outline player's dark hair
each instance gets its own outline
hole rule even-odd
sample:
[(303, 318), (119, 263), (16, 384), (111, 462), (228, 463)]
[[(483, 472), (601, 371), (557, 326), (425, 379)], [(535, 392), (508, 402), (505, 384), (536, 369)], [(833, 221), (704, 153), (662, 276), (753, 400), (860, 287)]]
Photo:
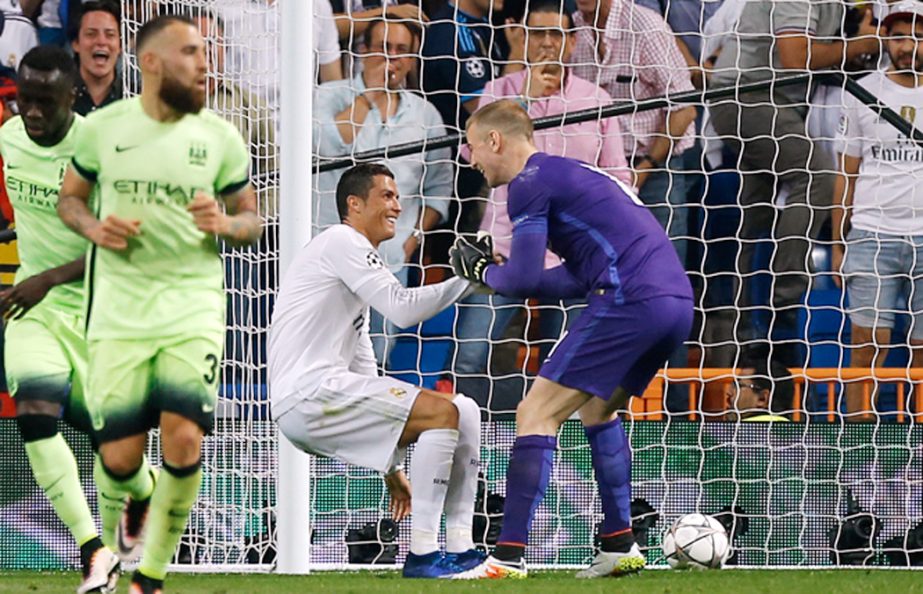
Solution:
[(792, 410), (794, 398), (794, 382), (793, 377), (789, 369), (778, 361), (763, 357), (759, 357), (748, 361), (741, 362), (741, 368), (754, 368), (752, 383), (757, 391), (769, 390), (770, 396), (770, 410), (777, 414), (785, 414)]
[(51, 45), (39, 45), (29, 50), (20, 61), (18, 75), (23, 76), (23, 68), (44, 72), (58, 71), (71, 87), (76, 80), (77, 74), (76, 66), (72, 57), (62, 47)]
[(366, 48), (370, 48), (373, 30), (378, 26), (386, 24), (389, 26), (401, 25), (407, 28), (415, 41), (421, 39), (422, 31), (419, 25), (413, 21), (406, 19), (396, 19), (384, 17), (379, 17), (370, 22), (363, 35), (363, 43)]
[(530, 0), (528, 4), (528, 10), (524, 13), (520, 19), (524, 24), (528, 25), (528, 18), (530, 14), (539, 13), (548, 13), (559, 14), (566, 17), (566, 27), (569, 29), (573, 27), (573, 19), (570, 13), (567, 9), (563, 0)]
[(75, 40), (79, 36), (79, 32), (82, 26), (84, 16), (92, 12), (105, 12), (111, 14), (115, 20), (121, 37), (121, 12), (119, 3), (112, 0), (90, 0), (80, 4), (79, 12), (79, 16), (69, 27), (68, 35), (71, 40)]
[(394, 174), (388, 167), (380, 163), (361, 163), (345, 171), (338, 182), (336, 190), (336, 199), (338, 215), (341, 221), (346, 219), (348, 212), (347, 198), (351, 195), (357, 196), (363, 199), (367, 199), (374, 182), (374, 177), (381, 175), (394, 179)]
[(195, 24), (191, 19), (184, 15), (172, 14), (167, 14), (155, 17), (144, 24), (139, 30), (136, 37), (136, 52), (140, 52), (147, 43), (165, 29), (171, 25), (177, 23), (182, 23), (196, 28)]

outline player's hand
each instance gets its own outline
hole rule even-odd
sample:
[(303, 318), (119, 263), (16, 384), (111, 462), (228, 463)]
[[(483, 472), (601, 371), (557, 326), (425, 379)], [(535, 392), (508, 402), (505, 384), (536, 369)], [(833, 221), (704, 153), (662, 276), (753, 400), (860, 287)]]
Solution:
[(54, 284), (46, 274), (39, 274), (26, 279), (13, 287), (0, 292), (0, 312), (4, 319), (19, 319), (28, 311), (37, 304), (42, 301)]
[(410, 514), (411, 510), (411, 486), (405, 474), (401, 469), (384, 477), (385, 483), (390, 496), (389, 511), (396, 522), (399, 522)]
[(100, 247), (116, 251), (126, 250), (128, 246), (128, 238), (139, 236), (141, 221), (123, 219), (114, 215), (110, 215), (86, 231), (87, 238)]
[(195, 195), (192, 202), (187, 206), (187, 211), (191, 213), (197, 228), (204, 233), (209, 234), (223, 235), (227, 233), (228, 227), (228, 218), (216, 200), (204, 192), (198, 191)]
[(843, 263), (845, 251), (845, 245), (841, 242), (835, 242), (832, 247), (831, 254), (831, 269), (833, 276), (833, 281), (838, 288), (843, 288)]
[(493, 256), (492, 251), (483, 250), (484, 244), (479, 245), (471, 242), (460, 235), (449, 251), (450, 262), (456, 275), (469, 281), (485, 284), (484, 277), (487, 267), (491, 263)]

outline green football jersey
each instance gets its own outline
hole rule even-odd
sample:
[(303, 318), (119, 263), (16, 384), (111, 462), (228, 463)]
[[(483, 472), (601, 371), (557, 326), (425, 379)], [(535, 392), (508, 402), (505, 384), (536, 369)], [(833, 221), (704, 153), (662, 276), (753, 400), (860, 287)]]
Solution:
[(187, 207), (199, 190), (215, 197), (237, 191), (248, 183), (249, 157), (246, 145), (235, 127), (207, 109), (171, 123), (158, 122), (145, 114), (138, 97), (119, 101), (89, 115), (77, 136), (73, 165), (78, 173), (96, 184), (99, 220), (111, 215), (140, 222), (140, 234), (128, 241), (128, 249), (118, 252), (93, 246), (88, 271), (88, 339), (140, 339), (198, 333), (203, 328), (223, 327), (226, 304), (223, 289), (223, 269), (216, 236), (199, 232)]
[[(5, 185), (15, 214), (18, 252), (20, 263), (15, 279), (16, 283), (52, 268), (64, 265), (86, 254), (89, 243), (64, 225), (56, 213), (59, 191), (64, 172), (74, 153), (76, 137), (85, 120), (77, 115), (66, 136), (56, 146), (44, 147), (33, 142), (26, 133), (22, 119), (16, 116), (0, 128), (0, 152), (3, 156)], [(83, 309), (84, 284), (82, 280), (54, 287), (46, 296), (40, 305), (78, 313)]]

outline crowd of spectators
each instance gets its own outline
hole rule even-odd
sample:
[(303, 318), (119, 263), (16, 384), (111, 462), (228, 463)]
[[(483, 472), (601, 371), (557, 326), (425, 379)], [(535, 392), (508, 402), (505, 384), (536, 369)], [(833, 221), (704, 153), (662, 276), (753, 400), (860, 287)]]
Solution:
[[(883, 91), (896, 57), (907, 62), (896, 66), (912, 73), (923, 68), (923, 2), (877, 0), (859, 6), (849, 0), (310, 0), (314, 6), (314, 150), (322, 157), (340, 157), (463, 130), (467, 117), (480, 106), (502, 98), (518, 99), (534, 118), (599, 108), (615, 101), (635, 107), (638, 101), (668, 97), (667, 105), (545, 130), (535, 134), (540, 150), (584, 160), (632, 187), (673, 240), (699, 291), (699, 319), (689, 345), (670, 365), (768, 369), (806, 365), (804, 308), (818, 276), (838, 277), (846, 246), (866, 246), (868, 254), (847, 256), (846, 287), (861, 310), (850, 318), (859, 366), (884, 365), (882, 352), (897, 341), (893, 312), (911, 310), (912, 361), (920, 358), (923, 330), (915, 323), (922, 307), (915, 262), (922, 236), (916, 207), (923, 195), (905, 182), (896, 192), (898, 205), (870, 203), (856, 198), (856, 217), (851, 220), (853, 181), (886, 174), (919, 175), (920, 150), (837, 88), (825, 89), (815, 80), (788, 85), (775, 84), (791, 74), (848, 72), (862, 80), (886, 80), (869, 89), (913, 124), (917, 111), (923, 113), (923, 83), (918, 75), (897, 76), (898, 94)], [(479, 173), (466, 166), (462, 148), (424, 150), (420, 154), (388, 160), (403, 197), (397, 237), (382, 246), (382, 258), (405, 284), (425, 283), (456, 232), (490, 231), (500, 257), (506, 257), (511, 233), (503, 187), (488, 193)], [(121, 9), (132, 23), (176, 6), (156, 0), (1, 0), (0, 75), (12, 79), (19, 57), (37, 43), (56, 43), (71, 49), (79, 66), (76, 110), (84, 115), (123, 96), (123, 70), (130, 67), (132, 27), (123, 27)], [(279, 0), (223, 0), (191, 12), (208, 41), (210, 70), (208, 105), (230, 117), (250, 142), (256, 170), (264, 177), (277, 170), (279, 11), (268, 9)], [(454, 330), (458, 339), (444, 366), (447, 390), (460, 378), (482, 375), (499, 358), (490, 352), (517, 325), (512, 323), (523, 304), (500, 297), (472, 296), (462, 305)], [(579, 311), (579, 304), (531, 303), (540, 328), (530, 336), (549, 346)], [(338, 172), (319, 173), (312, 189), (316, 230), (337, 222), (333, 192)], [(388, 347), (397, 329), (375, 319), (383, 337), (375, 344), (381, 367), (388, 368)], [(761, 89), (721, 96), (694, 97), (696, 92), (763, 82)], [(277, 196), (267, 189), (261, 196), (265, 216), (274, 217)], [(884, 250), (894, 283), (876, 281), (884, 264), (878, 260)], [(717, 188), (724, 188), (720, 203), (733, 208), (709, 208)], [(885, 198), (880, 182), (857, 186)], [(867, 136), (879, 142), (874, 171)], [(722, 225), (729, 230), (719, 243), (711, 230)], [(733, 176), (733, 185), (716, 183), (717, 175)], [(864, 214), (899, 205), (878, 218)], [(888, 35), (902, 37), (892, 49)], [(5, 102), (4, 117), (10, 117), (10, 101)], [(881, 224), (903, 216), (900, 224)]]

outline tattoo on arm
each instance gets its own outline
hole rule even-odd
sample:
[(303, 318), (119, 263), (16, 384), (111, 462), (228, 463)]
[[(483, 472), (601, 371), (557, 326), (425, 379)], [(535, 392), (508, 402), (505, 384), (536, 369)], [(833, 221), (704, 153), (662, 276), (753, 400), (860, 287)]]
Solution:
[(225, 196), (224, 200), (230, 217), (228, 232), (223, 238), (233, 245), (240, 246), (252, 244), (259, 240), (262, 234), (262, 222), (256, 211), (256, 198), (252, 187), (248, 186), (238, 192)]
[(249, 245), (258, 241), (262, 234), (262, 223), (260, 217), (254, 212), (248, 211), (231, 216), (228, 233), (224, 237), (226, 241), (237, 246)]
[(86, 237), (86, 231), (89, 227), (98, 222), (96, 218), (91, 212), (86, 202), (80, 198), (75, 196), (61, 196), (58, 203), (57, 210), (59, 216), (64, 224), (77, 233)]

